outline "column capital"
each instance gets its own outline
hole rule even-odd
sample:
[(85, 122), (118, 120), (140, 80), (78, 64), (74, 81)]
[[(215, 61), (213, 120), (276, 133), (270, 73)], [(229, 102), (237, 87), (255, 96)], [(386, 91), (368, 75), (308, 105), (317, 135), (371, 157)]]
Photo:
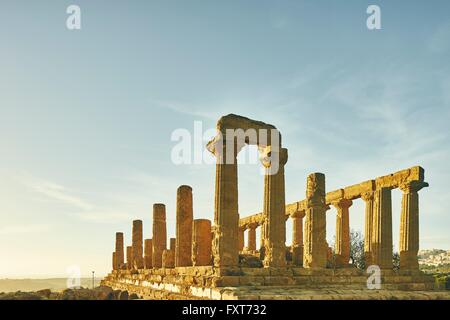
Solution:
[(290, 214), (290, 217), (294, 219), (297, 218), (304, 218), (306, 213), (306, 210), (299, 210), (297, 211), (296, 211)]
[(366, 202), (369, 201), (373, 201), (374, 199), (374, 192), (372, 191), (368, 192), (365, 192), (361, 194), (361, 199)]
[(332, 205), (338, 209), (347, 209), (352, 205), (353, 201), (349, 199), (342, 198), (342, 199), (337, 200), (332, 202)]
[(407, 183), (401, 184), (400, 183), (399, 188), (404, 194), (413, 193), (420, 191), (422, 188), (427, 187), (430, 185), (426, 182), (420, 181), (412, 181)]
[(254, 222), (253, 223), (249, 223), (247, 226), (247, 229), (256, 229), (258, 227), (258, 223)]
[[(228, 156), (230, 158), (235, 158), (245, 145), (245, 143), (240, 143), (235, 135), (226, 135), (220, 132), (216, 136), (209, 141), (206, 146), (207, 150), (211, 152), (217, 159), (223, 159), (224, 155)], [(227, 152), (233, 152), (233, 154), (228, 155)]]
[(277, 160), (278, 159), (279, 166), (283, 166), (287, 163), (288, 159), (288, 149), (279, 147), (277, 151), (276, 149), (269, 145), (269, 146), (264, 147), (259, 149), (259, 154), (260, 160), (264, 167), (269, 168), (271, 167), (273, 159)]

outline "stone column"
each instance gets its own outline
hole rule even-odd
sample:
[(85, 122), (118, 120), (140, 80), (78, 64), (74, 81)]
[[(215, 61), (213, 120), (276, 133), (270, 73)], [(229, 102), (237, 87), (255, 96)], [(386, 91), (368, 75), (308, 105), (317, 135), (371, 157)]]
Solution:
[(191, 258), (192, 236), (193, 207), (192, 190), (190, 186), (183, 185), (178, 188), (177, 193), (176, 223), (176, 235), (175, 258), (175, 267), (191, 266), (192, 264)]
[(301, 211), (297, 211), (291, 214), (293, 229), (292, 242), (292, 261), (295, 266), (303, 266), (303, 219), (305, 215), (305, 210)]
[(365, 264), (366, 268), (372, 264), (372, 250), (373, 252), (372, 245), (373, 219), (374, 197), (374, 192), (368, 192), (361, 195), (361, 197), (365, 203), (365, 221), (364, 244), (364, 252)]
[(118, 266), (116, 256), (116, 252), (113, 252), (112, 255), (112, 269), (114, 270), (118, 270)]
[(306, 199), (307, 203), (305, 227), (305, 234), (304, 251), (303, 266), (306, 268), (326, 268), (327, 262), (327, 256), (328, 246), (326, 240), (326, 212), (328, 208), (325, 199), (325, 175), (321, 173), (313, 173), (308, 176), (307, 181)]
[(337, 211), (336, 218), (336, 239), (335, 243), (336, 265), (341, 267), (349, 265), (350, 253), (350, 236), (349, 213), (349, 208), (352, 204), (352, 200), (345, 199), (341, 199), (333, 203), (334, 208), (335, 207)]
[(264, 256), (265, 248), (264, 250), (265, 234), (265, 227), (264, 216), (261, 220), (260, 227), (260, 259), (263, 260), (264, 260)]
[(175, 258), (176, 242), (176, 238), (170, 238), (169, 245), (169, 249), (173, 251), (174, 251), (174, 260)]
[(372, 243), (373, 255), (372, 254), (373, 259), (372, 263), (379, 266), (382, 269), (392, 269), (393, 265), (393, 253), (392, 230), (392, 213), (391, 192), (391, 188), (381, 188), (375, 191), (374, 198), (373, 225)]
[(240, 227), (239, 229), (238, 238), (238, 245), (239, 251), (242, 251), (244, 248), (244, 235), (245, 229)]
[(153, 252), (152, 243), (152, 239), (145, 239), (144, 244), (144, 268), (147, 269), (151, 269), (152, 267), (152, 258)]
[(174, 265), (175, 251), (166, 249), (166, 250), (163, 251), (162, 258), (162, 267), (165, 268), (174, 268)]
[(286, 247), (285, 243), (286, 237), (286, 222), (285, 217), (286, 213), (285, 206), (285, 188), (284, 167), (288, 159), (288, 153), (286, 147), (279, 150), (273, 150), (270, 146), (265, 149), (265, 154), (270, 156), (271, 159), (263, 158), (262, 162), (265, 167), (264, 204), (264, 208), (263, 213), (265, 220), (264, 258), (263, 263), (265, 267), (281, 267), (286, 266)]
[(237, 146), (234, 136), (229, 139), (223, 139), (222, 136), (208, 143), (208, 150), (212, 152), (216, 157), (215, 207), (214, 214), (214, 220), (215, 228), (213, 244), (213, 249), (214, 266), (219, 267), (229, 267), (238, 266), (239, 261), (238, 240), (239, 217), (238, 210), (238, 192), (237, 169)]
[(210, 266), (212, 261), (211, 256), (211, 247), (212, 243), (211, 232), (211, 221), (206, 219), (196, 219), (193, 223), (193, 229), (192, 252), (192, 258), (193, 266)]
[(144, 267), (143, 258), (143, 229), (142, 220), (133, 220), (132, 236), (133, 258), (133, 265), (135, 269), (141, 269)]
[(428, 183), (419, 181), (414, 181), (407, 184), (401, 185), (400, 188), (403, 192), (402, 197), (401, 219), (400, 226), (400, 269), (407, 270), (418, 270), (419, 268), (418, 260), (419, 240), (419, 198), (418, 191), (425, 187), (428, 187)]
[(126, 247), (126, 251), (127, 269), (129, 269), (129, 270), (133, 269), (133, 259), (132, 246), (128, 246)]
[(117, 232), (116, 235), (115, 249), (116, 255), (117, 267), (118, 269), (122, 269), (124, 264), (124, 242), (123, 233), (121, 232)]
[(167, 249), (167, 241), (166, 218), (166, 209), (164, 204), (157, 203), (153, 205), (153, 236), (152, 240), (153, 250), (152, 264), (153, 268), (162, 268), (162, 257), (163, 251)]
[(256, 229), (257, 225), (255, 224), (251, 224), (250, 226), (249, 224), (248, 235), (248, 243), (247, 250), (252, 251), (256, 251)]

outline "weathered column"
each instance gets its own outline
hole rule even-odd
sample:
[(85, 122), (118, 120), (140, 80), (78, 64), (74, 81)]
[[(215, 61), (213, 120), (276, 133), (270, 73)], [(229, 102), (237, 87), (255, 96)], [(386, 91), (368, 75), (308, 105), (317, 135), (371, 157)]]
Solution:
[(365, 221), (364, 244), (364, 252), (365, 264), (366, 268), (371, 265), (373, 260), (372, 255), (373, 248), (372, 247), (372, 242), (373, 220), (374, 198), (374, 192), (368, 192), (361, 195), (361, 197), (365, 203)]
[(214, 219), (215, 228), (213, 244), (213, 249), (214, 266), (219, 267), (228, 267), (237, 266), (239, 261), (238, 240), (239, 217), (238, 210), (238, 193), (237, 170), (237, 149), (236, 142), (234, 137), (229, 137), (233, 140), (222, 139), (222, 135), (208, 143), (208, 150), (216, 156), (215, 202)]
[(275, 150), (268, 146), (265, 151), (266, 156), (270, 154), (270, 158), (263, 158), (262, 162), (265, 167), (264, 206), (263, 213), (265, 220), (264, 258), (263, 263), (265, 267), (282, 267), (286, 265), (286, 247), (285, 243), (286, 239), (285, 200), (285, 188), (284, 167), (288, 159), (288, 153), (286, 147), (279, 150)]
[(303, 210), (301, 211), (297, 211), (291, 214), (293, 230), (292, 241), (292, 261), (295, 266), (303, 266), (303, 219), (305, 215), (305, 211)]
[(117, 267), (118, 269), (122, 269), (124, 264), (124, 242), (123, 233), (121, 232), (117, 232), (116, 235), (115, 249), (116, 255), (116, 259)]
[(211, 247), (212, 243), (211, 232), (211, 221), (206, 219), (197, 219), (193, 221), (193, 227), (192, 254), (192, 258), (193, 266), (206, 266), (211, 265)]
[(245, 237), (244, 235), (245, 229), (240, 227), (239, 229), (238, 238), (238, 245), (239, 251), (242, 251), (244, 248), (244, 237)]
[(259, 249), (260, 254), (260, 258), (263, 262), (264, 259), (265, 251), (264, 245), (265, 241), (265, 220), (263, 215), (261, 220), (260, 227), (260, 251)]
[(175, 251), (173, 250), (167, 250), (167, 249), (163, 251), (162, 258), (162, 267), (165, 268), (173, 268), (174, 266), (175, 260)]
[(126, 249), (126, 256), (127, 264), (126, 262), (127, 268), (129, 270), (133, 269), (133, 259), (132, 246), (127, 246)]
[(328, 208), (325, 199), (325, 175), (321, 173), (313, 173), (308, 176), (307, 181), (306, 201), (307, 201), (305, 228), (304, 254), (303, 265), (306, 268), (326, 268), (327, 262), (327, 256), (328, 246), (326, 240), (326, 212)]
[(178, 188), (177, 193), (176, 222), (176, 235), (175, 258), (175, 267), (192, 266), (191, 256), (192, 238), (193, 205), (192, 190), (190, 186), (183, 185)]
[(133, 220), (132, 236), (133, 258), (133, 267), (136, 269), (142, 269), (144, 265), (143, 260), (143, 229), (142, 220)]
[(392, 269), (393, 265), (393, 253), (392, 230), (392, 213), (391, 192), (391, 188), (381, 188), (375, 191), (374, 198), (373, 225), (372, 243), (373, 255), (372, 254), (373, 259), (372, 263), (379, 266), (382, 269)]
[(116, 256), (116, 252), (113, 252), (112, 255), (112, 269), (114, 270), (118, 270), (118, 266)]
[(350, 253), (350, 236), (349, 213), (349, 208), (352, 204), (352, 200), (345, 199), (341, 199), (332, 203), (337, 210), (336, 219), (336, 238), (335, 243), (336, 265), (341, 267), (349, 265)]
[(166, 218), (166, 209), (164, 204), (157, 203), (153, 205), (153, 236), (152, 241), (153, 251), (152, 264), (153, 268), (162, 268), (162, 257), (163, 251), (167, 249), (167, 241)]
[[(176, 238), (170, 238), (169, 245), (169, 249), (175, 252), (174, 253), (175, 255), (176, 243)], [(175, 256), (174, 257), (175, 259)]]
[(250, 224), (248, 230), (248, 241), (247, 250), (252, 251), (256, 251), (256, 229), (257, 225), (255, 224)]
[(400, 269), (407, 270), (418, 270), (419, 268), (418, 260), (419, 240), (419, 198), (418, 191), (425, 187), (428, 187), (428, 183), (419, 181), (414, 181), (407, 184), (401, 185), (400, 188), (403, 192), (402, 197), (401, 219), (400, 226)]
[(144, 265), (145, 269), (151, 269), (152, 267), (152, 255), (153, 251), (152, 244), (152, 239), (145, 239), (144, 244)]

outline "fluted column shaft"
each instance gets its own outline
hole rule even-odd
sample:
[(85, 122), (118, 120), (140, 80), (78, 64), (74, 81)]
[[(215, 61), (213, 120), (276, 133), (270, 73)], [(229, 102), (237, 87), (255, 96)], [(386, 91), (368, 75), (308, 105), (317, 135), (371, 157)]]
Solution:
[(164, 204), (153, 204), (153, 234), (152, 243), (153, 249), (152, 264), (153, 268), (162, 268), (162, 257), (163, 251), (167, 249), (167, 241), (166, 218), (166, 209)]
[(116, 257), (116, 261), (117, 269), (121, 269), (123, 267), (124, 263), (124, 242), (123, 233), (121, 232), (117, 232), (116, 235), (115, 249)]
[(133, 269), (133, 257), (132, 246), (128, 246), (127, 245), (126, 250), (127, 269)]
[(237, 266), (239, 262), (238, 239), (239, 218), (238, 209), (238, 191), (237, 168), (237, 151), (235, 145), (222, 142), (218, 143), (213, 152), (216, 158), (215, 208), (214, 219), (215, 228), (212, 251), (213, 249), (214, 266), (219, 267), (226, 267)]
[(256, 249), (256, 225), (250, 225), (248, 231), (248, 244), (247, 249), (250, 251), (255, 251)]
[(144, 244), (144, 268), (147, 269), (151, 269), (152, 267), (152, 262), (153, 250), (152, 239), (145, 239)]
[(192, 256), (193, 266), (206, 266), (211, 265), (211, 247), (212, 243), (211, 230), (211, 221), (206, 219), (196, 219), (193, 223), (193, 231), (192, 252)]
[(419, 240), (419, 198), (418, 191), (429, 185), (425, 182), (413, 181), (414, 182), (399, 186), (403, 193), (402, 196), (401, 223), (400, 221), (400, 268), (404, 270), (418, 270), (419, 268), (418, 260)]
[(191, 258), (192, 236), (193, 208), (192, 189), (190, 186), (180, 186), (177, 191), (176, 227), (176, 235), (175, 258), (175, 267), (191, 266), (192, 264)]
[(293, 228), (292, 231), (292, 261), (294, 265), (299, 266), (303, 266), (303, 219), (305, 215), (305, 211), (297, 211), (291, 215)]
[(142, 220), (133, 220), (132, 236), (133, 258), (133, 267), (136, 269), (141, 269), (144, 267), (143, 258), (143, 227)]
[(361, 197), (365, 203), (365, 211), (364, 246), (364, 253), (365, 263), (366, 267), (371, 266), (373, 259), (372, 257), (373, 253), (372, 243), (373, 223), (374, 197), (374, 192), (367, 192), (361, 196)]
[(392, 213), (391, 192), (391, 188), (381, 188), (375, 191), (373, 218), (373, 233), (372, 235), (373, 263), (383, 269), (391, 269), (393, 266), (393, 252), (392, 229)]
[(279, 150), (270, 150), (271, 157), (270, 161), (262, 160), (265, 167), (264, 202), (264, 208), (263, 213), (265, 220), (264, 226), (265, 230), (264, 235), (264, 258), (263, 263), (265, 267), (282, 267), (286, 265), (286, 247), (285, 243), (286, 239), (285, 196), (285, 183), (284, 168), (288, 158), (287, 149), (283, 148)]
[(242, 251), (244, 249), (245, 241), (245, 235), (244, 237), (245, 229), (243, 228), (239, 228), (238, 235), (238, 247), (239, 251)]
[(326, 268), (328, 247), (326, 240), (326, 212), (328, 208), (325, 201), (325, 175), (321, 173), (313, 173), (308, 176), (306, 196), (307, 205), (304, 237), (305, 235), (303, 266), (306, 268)]
[(337, 266), (345, 266), (349, 264), (350, 254), (350, 237), (349, 214), (349, 209), (352, 204), (352, 201), (347, 199), (341, 199), (333, 203), (337, 211), (336, 218), (336, 239), (335, 244), (336, 262)]

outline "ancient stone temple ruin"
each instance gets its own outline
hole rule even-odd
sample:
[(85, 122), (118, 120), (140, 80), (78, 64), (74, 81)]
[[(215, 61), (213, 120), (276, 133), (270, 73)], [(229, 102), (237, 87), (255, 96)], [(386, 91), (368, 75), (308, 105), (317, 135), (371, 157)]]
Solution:
[[(119, 290), (127, 290), (147, 299), (306, 299), (403, 298), (435, 298), (446, 293), (433, 291), (433, 279), (420, 272), (417, 257), (419, 246), (419, 191), (428, 185), (424, 180), (424, 169), (418, 166), (331, 191), (326, 192), (326, 176), (322, 173), (312, 173), (306, 178), (306, 197), (288, 205), (285, 201), (285, 166), (288, 160), (288, 150), (282, 146), (281, 136), (275, 126), (234, 115), (226, 115), (217, 122), (217, 136), (208, 143), (207, 148), (216, 158), (215, 195), (214, 220), (195, 219), (193, 208), (193, 190), (189, 185), (179, 186), (176, 195), (176, 212), (171, 214), (176, 217), (176, 238), (167, 240), (166, 209), (164, 204), (153, 204), (152, 239), (143, 239), (143, 225), (141, 220), (132, 221), (132, 244), (126, 248), (126, 262), (124, 258), (124, 234), (117, 232), (111, 272), (102, 283)], [(238, 168), (236, 157), (245, 144), (257, 145), (265, 172), (264, 183), (264, 200), (262, 212), (247, 216), (238, 210)], [(350, 265), (350, 210), (354, 201), (363, 201), (365, 205), (364, 254), (366, 266), (375, 266), (373, 274)], [(393, 249), (391, 193), (397, 189), (402, 192), (399, 248), (400, 252), (400, 269), (393, 271)], [(326, 240), (326, 218), (336, 220), (335, 248), (330, 248)], [(248, 135), (249, 130), (277, 133), (268, 137)], [(292, 232), (292, 245), (286, 246), (286, 232)], [(337, 215), (333, 217), (326, 212), (332, 207), (336, 208)], [(292, 219), (292, 230), (286, 230), (286, 219)], [(373, 283), (368, 280), (371, 275), (380, 276)], [(260, 244), (256, 243), (256, 232), (260, 232)], [(240, 141), (237, 132), (244, 133), (244, 139)], [(244, 243), (246, 231), (248, 242)]]

